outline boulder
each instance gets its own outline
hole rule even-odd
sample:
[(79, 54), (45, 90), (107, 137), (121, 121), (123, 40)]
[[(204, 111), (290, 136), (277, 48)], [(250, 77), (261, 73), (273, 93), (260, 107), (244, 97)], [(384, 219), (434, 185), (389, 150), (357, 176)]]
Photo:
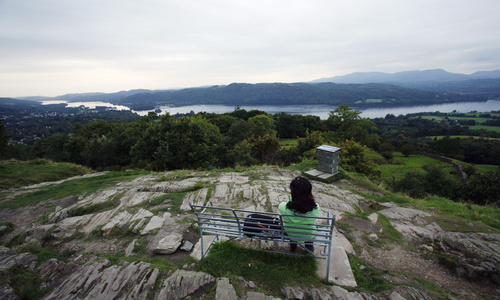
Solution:
[(215, 278), (211, 275), (202, 272), (198, 272), (182, 270), (176, 270), (171, 276), (164, 280), (155, 296), (154, 300), (170, 300), (183, 299), (205, 287), (209, 288), (215, 284)]
[(223, 300), (238, 300), (238, 297), (234, 288), (231, 284), (228, 278), (218, 278), (217, 280), (216, 293), (215, 299), (218, 300), (218, 299)]
[(161, 254), (171, 254), (175, 252), (179, 247), (181, 244), (183, 239), (182, 235), (178, 233), (172, 232), (167, 236), (159, 241), (157, 246), (156, 247), (153, 251), (156, 253)]

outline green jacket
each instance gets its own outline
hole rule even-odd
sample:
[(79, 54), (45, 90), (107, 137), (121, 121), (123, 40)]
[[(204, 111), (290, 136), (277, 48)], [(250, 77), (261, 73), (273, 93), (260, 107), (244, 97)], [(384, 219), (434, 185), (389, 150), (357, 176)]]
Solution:
[[(318, 217), (320, 209), (318, 204), (316, 204), (316, 208), (309, 212), (305, 213), (301, 213), (291, 210), (286, 207), (287, 202), (280, 203), (278, 208), (279, 212), (283, 217), (284, 228), (288, 235), (292, 241), (299, 241), (303, 242), (313, 239), (316, 233), (316, 219), (312, 218), (306, 218), (294, 217), (297, 216), (301, 216)], [(294, 216), (286, 216), (288, 215), (296, 215)]]

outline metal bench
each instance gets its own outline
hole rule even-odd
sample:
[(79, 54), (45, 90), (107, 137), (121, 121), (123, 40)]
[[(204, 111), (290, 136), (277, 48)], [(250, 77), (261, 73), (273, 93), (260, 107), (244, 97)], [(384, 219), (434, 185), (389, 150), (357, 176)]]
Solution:
[[(293, 227), (287, 226), (287, 231), (284, 230), (283, 219), (284, 215), (277, 213), (252, 211), (219, 207), (215, 207), (209, 202), (205, 205), (194, 205), (190, 203), (190, 207), (196, 216), (200, 228), (201, 258), (203, 259), (210, 249), (211, 245), (215, 242), (222, 241), (221, 236), (227, 237), (231, 240), (238, 239), (248, 239), (257, 240), (261, 249), (261, 241), (273, 241), (287, 244), (296, 243), (303, 249), (305, 254), (309, 254), (318, 259), (322, 259), (326, 260), (326, 277), (328, 281), (329, 275), (331, 250), (331, 246), (335, 217), (330, 211), (327, 217), (293, 216), (303, 218), (312, 218), (316, 220), (316, 233), (313, 239), (302, 239), (294, 237), (297, 241), (291, 241), (288, 235), (303, 234), (303, 228)], [(215, 237), (205, 249), (203, 242), (203, 235), (214, 235)], [(304, 254), (282, 252), (266, 249), (262, 249), (267, 252), (298, 256)], [(268, 217), (275, 220), (271, 226), (259, 226), (260, 222), (269, 221)], [(311, 252), (306, 246), (306, 243), (323, 250)], [(258, 214), (262, 216), (262, 219), (257, 218), (247, 219), (247, 215)], [(255, 226), (261, 227), (261, 231), (255, 230)], [(247, 226), (252, 224), (254, 227)]]

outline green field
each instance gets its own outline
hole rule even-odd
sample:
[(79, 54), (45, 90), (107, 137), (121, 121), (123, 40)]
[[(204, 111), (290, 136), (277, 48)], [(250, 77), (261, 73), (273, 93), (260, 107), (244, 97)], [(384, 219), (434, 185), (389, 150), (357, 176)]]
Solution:
[(48, 181), (56, 181), (70, 177), (87, 174), (92, 172), (90, 169), (70, 163), (58, 163), (43, 159), (38, 159), (30, 161), (24, 161), (10, 160), (0, 161), (0, 189), (4, 189), (15, 188)]
[[(412, 117), (413, 118), (420, 118), (428, 120), (434, 120), (438, 122), (446, 118), (450, 120), (472, 120), (476, 121), (478, 125), (471, 126), (467, 125), (472, 130), (478, 130), (483, 129), (488, 131), (499, 132), (500, 132), (500, 127), (498, 126), (492, 126), (480, 125), (485, 122), (490, 119), (489, 118), (479, 117), (480, 114), (476, 113), (469, 113), (465, 115), (469, 116), (467, 117), (458, 117), (449, 115), (445, 116), (424, 115), (420, 116)], [(492, 116), (499, 116), (500, 114), (492, 113), (489, 114)]]
[(500, 168), (500, 166), (498, 165), (483, 165), (477, 164), (479, 165), (475, 165), (476, 168), (484, 172), (494, 171)]
[(381, 99), (364, 99), (366, 100), (361, 100), (354, 102), (357, 104), (368, 103), (366, 104), (381, 103), (384, 101)]
[(448, 138), (453, 139), (457, 138), (462, 139), (478, 139), (495, 140), (500, 140), (499, 138), (484, 137), (474, 136), (457, 135), (454, 135), (450, 136), (427, 136), (432, 139), (434, 139), (435, 138), (439, 140), (439, 139)]
[(470, 126), (470, 129), (474, 130), (478, 130), (483, 129), (489, 131), (500, 132), (500, 127), (492, 126), (476, 125), (474, 126)]
[(385, 181), (389, 181), (400, 176), (402, 176), (406, 173), (414, 171), (423, 171), (422, 167), (429, 164), (435, 164), (445, 168), (449, 168), (451, 172), (453, 169), (450, 165), (441, 161), (431, 158), (425, 156), (417, 155), (411, 155), (406, 157), (402, 154), (395, 151), (393, 160), (398, 164), (383, 164), (376, 167), (373, 169), (381, 172), (381, 179)]

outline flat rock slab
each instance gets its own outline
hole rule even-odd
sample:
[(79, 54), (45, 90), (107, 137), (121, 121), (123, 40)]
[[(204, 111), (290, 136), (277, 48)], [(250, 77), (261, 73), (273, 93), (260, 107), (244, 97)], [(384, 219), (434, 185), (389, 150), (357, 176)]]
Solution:
[(228, 278), (218, 278), (217, 281), (216, 294), (215, 299), (218, 300), (238, 300), (239, 298), (236, 293), (235, 289)]
[[(328, 281), (333, 282), (339, 285), (349, 287), (358, 287), (352, 271), (349, 261), (348, 257), (344, 248), (340, 246), (331, 246), (331, 257), (329, 275)], [(317, 271), (320, 278), (326, 278), (326, 260), (318, 259), (318, 269)]]
[(395, 219), (399, 220), (400, 219), (407, 220), (420, 221), (422, 217), (427, 217), (432, 216), (428, 213), (420, 210), (408, 208), (398, 207), (391, 207), (393, 208), (384, 209), (378, 212), (384, 214), (387, 218), (391, 219)]
[(175, 252), (178, 249), (182, 242), (183, 238), (181, 234), (173, 232), (171, 234), (160, 240), (157, 246), (153, 251), (156, 253), (161, 254), (171, 254)]
[[(216, 236), (212, 235), (204, 235), (198, 242), (194, 247), (192, 252), (191, 252), (190, 256), (200, 261), (202, 257), (201, 253), (202, 253), (201, 245), (203, 242), (203, 251), (207, 251), (207, 249), (211, 243), (215, 240)], [(228, 238), (226, 237), (221, 237), (221, 240), (228, 240)]]
[(170, 300), (183, 299), (195, 292), (204, 286), (215, 282), (216, 278), (208, 274), (202, 272), (198, 272), (182, 270), (177, 270), (161, 284), (160, 290), (155, 299), (165, 299)]
[(157, 216), (153, 216), (150, 220), (148, 224), (146, 226), (141, 232), (141, 235), (145, 235), (152, 231), (160, 228), (163, 226), (164, 222), (165, 221), (163, 217)]
[(323, 172), (315, 169), (316, 170), (312, 170), (305, 172), (305, 173), (311, 176), (316, 177), (323, 179), (327, 179), (336, 175), (337, 174), (327, 173)]

